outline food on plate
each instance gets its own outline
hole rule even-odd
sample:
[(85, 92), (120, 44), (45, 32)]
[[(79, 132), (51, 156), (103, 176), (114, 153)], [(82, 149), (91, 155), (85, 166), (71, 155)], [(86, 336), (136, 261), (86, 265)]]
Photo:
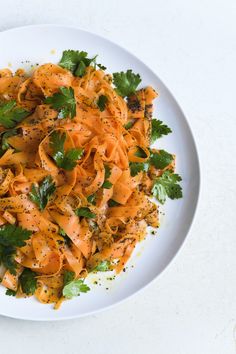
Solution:
[(90, 291), (85, 279), (89, 273), (113, 270), (117, 273), (123, 270), (137, 243), (145, 237), (148, 226), (159, 228), (158, 204), (164, 204), (167, 198), (173, 199), (182, 198), (181, 177), (175, 173), (175, 155), (162, 149), (153, 148), (152, 144), (163, 136), (171, 133), (171, 129), (159, 119), (153, 118), (153, 101), (157, 96), (156, 91), (150, 86), (140, 88), (141, 76), (130, 70), (108, 74), (105, 67), (97, 62), (97, 56), (90, 58), (85, 51), (65, 50), (58, 65), (48, 63), (38, 66), (30, 75), (19, 69), (14, 74), (8, 69), (0, 70), (0, 259), (2, 275), (1, 284), (7, 288), (6, 294), (19, 297), (35, 295), (41, 303), (55, 303), (55, 309), (65, 300)]

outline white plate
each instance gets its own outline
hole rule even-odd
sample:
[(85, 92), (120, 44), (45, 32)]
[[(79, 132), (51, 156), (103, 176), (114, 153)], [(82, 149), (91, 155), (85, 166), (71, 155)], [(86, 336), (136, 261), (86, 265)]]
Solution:
[[(128, 270), (117, 277), (115, 281), (107, 280), (107, 274), (103, 276), (102, 286), (92, 284), (92, 291), (77, 298), (64, 303), (59, 311), (54, 311), (52, 305), (42, 305), (33, 298), (21, 299), (5, 296), (5, 289), (0, 286), (0, 314), (20, 319), (39, 320), (52, 320), (67, 319), (84, 316), (112, 306), (132, 295), (147, 285), (163, 271), (176, 254), (186, 237), (191, 225), (197, 205), (200, 181), (198, 157), (193, 137), (185, 116), (169, 91), (157, 76), (147, 66), (134, 56), (119, 46), (99, 36), (74, 28), (50, 25), (41, 25), (17, 28), (0, 33), (0, 47), (5, 49), (1, 51), (0, 68), (10, 66), (14, 69), (24, 66), (29, 69), (31, 64), (51, 62), (57, 63), (61, 56), (63, 50), (68, 49), (86, 50), (91, 56), (99, 54), (99, 62), (108, 67), (108, 72), (113, 72), (130, 69), (140, 74), (142, 78), (142, 85), (152, 85), (160, 94), (155, 104), (155, 115), (173, 129), (173, 133), (159, 140), (158, 146), (177, 154), (177, 172), (184, 178), (182, 183), (184, 198), (176, 201), (168, 201), (164, 206), (165, 215), (162, 219), (162, 224), (158, 232), (158, 236), (148, 235), (145, 241), (139, 244), (128, 264)], [(98, 276), (93, 275), (91, 282)]]

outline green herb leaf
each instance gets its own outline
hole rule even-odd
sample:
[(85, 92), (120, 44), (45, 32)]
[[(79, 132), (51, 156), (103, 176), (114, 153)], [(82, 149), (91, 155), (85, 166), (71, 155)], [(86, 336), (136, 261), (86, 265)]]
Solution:
[(76, 165), (78, 160), (82, 157), (83, 153), (83, 149), (74, 149), (76, 148), (71, 149), (66, 152), (65, 152), (64, 148), (64, 144), (66, 139), (66, 133), (62, 133), (58, 131), (54, 131), (50, 136), (50, 148), (51, 146), (53, 152), (53, 156), (52, 156), (58, 167), (62, 168), (66, 170), (72, 170)]
[(7, 139), (10, 137), (17, 135), (17, 129), (12, 129), (7, 131), (3, 133), (2, 132), (1, 139), (1, 148), (2, 150), (6, 150), (10, 148), (11, 147), (10, 144), (9, 144)]
[(103, 95), (100, 95), (98, 100), (97, 103), (98, 108), (99, 106), (100, 111), (104, 111), (106, 106), (106, 104), (108, 101), (108, 100), (107, 96)]
[(34, 294), (35, 291), (37, 287), (37, 283), (36, 276), (37, 274), (30, 269), (29, 268), (25, 268), (19, 278), (19, 280), (23, 293), (28, 294), (26, 295)]
[(75, 214), (78, 216), (80, 216), (88, 218), (95, 218), (96, 216), (96, 214), (90, 211), (90, 209), (86, 207), (83, 207), (76, 209)]
[(117, 92), (120, 96), (125, 97), (135, 93), (136, 90), (141, 81), (141, 78), (139, 74), (135, 74), (130, 70), (125, 71), (127, 72), (113, 73), (113, 82), (116, 87)]
[(136, 121), (130, 121), (124, 125), (124, 127), (127, 131), (128, 130), (133, 127), (133, 126), (135, 122)]
[(119, 206), (121, 204), (112, 199), (111, 198), (108, 202), (108, 206), (111, 207)]
[(96, 203), (96, 194), (93, 194), (87, 197), (87, 201), (91, 204), (95, 205)]
[(170, 171), (165, 171), (162, 175), (155, 180), (154, 183), (152, 190), (153, 195), (157, 198), (157, 199), (162, 205), (165, 202), (167, 197), (171, 199), (177, 199), (182, 198), (183, 194), (182, 193), (182, 187), (177, 183), (182, 180), (180, 176)]
[(60, 66), (66, 69), (71, 71), (73, 74), (80, 61), (87, 57), (88, 52), (73, 50), (65, 50), (59, 63)]
[(5, 295), (12, 296), (16, 296), (16, 294), (17, 292), (13, 290), (9, 289), (7, 289), (5, 293)]
[(104, 165), (105, 171), (105, 179), (108, 179), (111, 175), (111, 169), (108, 165)]
[(78, 65), (76, 70), (74, 74), (75, 74), (75, 76), (81, 77), (85, 74), (86, 70), (86, 63), (85, 65), (84, 61), (81, 61)]
[(63, 282), (64, 286), (68, 284), (73, 281), (75, 277), (75, 273), (72, 271), (65, 271), (64, 274), (63, 278)]
[(104, 70), (108, 69), (106, 67), (100, 64), (96, 64), (100, 69), (104, 71)]
[(62, 237), (66, 236), (66, 233), (65, 232), (61, 227), (59, 230), (59, 235), (64, 236)]
[(66, 271), (64, 274), (64, 285), (62, 293), (63, 293), (63, 296), (69, 299), (70, 299), (74, 296), (76, 296), (80, 295), (81, 292), (85, 293), (89, 291), (91, 289), (85, 284), (83, 279), (74, 280), (75, 276), (75, 274), (74, 272)]
[(17, 265), (14, 259), (17, 247), (23, 247), (26, 243), (24, 242), (30, 238), (32, 232), (30, 231), (14, 225), (7, 224), (7, 225), (2, 226), (0, 229), (0, 263), (2, 263), (12, 274), (16, 274), (16, 270), (15, 270)]
[(152, 129), (151, 130), (151, 143), (154, 143), (157, 139), (162, 137), (163, 135), (167, 135), (172, 132), (172, 130), (160, 120), (154, 119), (152, 119), (151, 124)]
[(137, 146), (137, 150), (134, 155), (141, 158), (147, 158), (147, 154), (146, 153), (141, 147)]
[(147, 163), (132, 162), (131, 161), (129, 165), (130, 171), (130, 173), (132, 177), (136, 176), (138, 173), (142, 171), (147, 172), (149, 167), (149, 164)]
[(107, 180), (106, 179), (102, 185), (102, 188), (107, 189), (108, 189), (112, 188), (113, 184), (109, 181)]
[(13, 128), (30, 114), (30, 112), (20, 107), (16, 106), (16, 100), (12, 100), (7, 102), (0, 105), (0, 124), (5, 128)]
[(70, 238), (68, 236), (63, 229), (60, 228), (59, 231), (59, 235), (61, 235), (63, 237), (64, 241), (64, 243), (68, 246), (70, 246), (72, 242)]
[(111, 262), (107, 260), (103, 260), (105, 261), (101, 261), (96, 267), (92, 269), (92, 272), (104, 272), (109, 271), (111, 266)]
[(28, 240), (32, 232), (26, 229), (21, 228), (21, 227), (9, 224), (5, 225), (0, 228), (0, 244), (4, 246), (8, 246), (21, 247), (25, 246), (25, 241)]
[(51, 176), (46, 176), (41, 183), (37, 187), (34, 183), (32, 186), (31, 192), (29, 194), (30, 198), (39, 208), (41, 210), (45, 209), (46, 206), (51, 196), (55, 191), (56, 190), (56, 186)]
[(151, 153), (150, 160), (149, 160), (151, 165), (155, 166), (156, 169), (163, 169), (172, 163), (173, 159), (173, 156), (164, 150), (159, 150), (159, 152), (155, 152)]
[(66, 118), (68, 117), (72, 119), (76, 114), (76, 101), (74, 96), (74, 92), (73, 88), (69, 87), (61, 87), (59, 88), (60, 92), (55, 93), (54, 95), (45, 99), (45, 103), (50, 105), (51, 107), (59, 112), (59, 118)]
[(84, 75), (86, 71), (86, 67), (92, 65), (95, 67), (97, 65), (103, 70), (107, 69), (100, 64), (97, 64), (96, 63), (97, 54), (94, 58), (89, 58), (87, 57), (88, 53), (84, 51), (69, 50), (65, 50), (59, 63), (60, 66), (68, 70), (69, 70), (76, 76), (82, 77)]

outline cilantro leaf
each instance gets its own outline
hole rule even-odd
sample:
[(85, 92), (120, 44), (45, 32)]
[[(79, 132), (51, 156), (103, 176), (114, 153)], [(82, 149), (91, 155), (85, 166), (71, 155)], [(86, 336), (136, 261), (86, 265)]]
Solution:
[(21, 107), (17, 107), (16, 104), (16, 100), (12, 100), (7, 102), (0, 105), (0, 124), (5, 128), (13, 128), (30, 114), (30, 112), (26, 110)]
[(66, 153), (64, 149), (64, 145), (66, 138), (66, 133), (62, 133), (58, 131), (55, 131), (51, 134), (50, 139), (50, 146), (52, 149), (53, 154), (52, 156), (58, 167), (62, 168), (66, 170), (72, 170), (76, 165), (78, 160), (82, 157), (83, 151), (84, 150), (79, 148), (75, 148), (68, 150)]
[(30, 198), (39, 208), (41, 210), (45, 209), (46, 206), (49, 200), (51, 195), (55, 192), (56, 188), (56, 186), (51, 176), (48, 176), (43, 179), (43, 181), (39, 184), (38, 188), (34, 183), (32, 186), (31, 192), (29, 194)]
[(151, 143), (154, 143), (157, 139), (162, 137), (163, 135), (167, 135), (172, 132), (172, 130), (160, 120), (154, 119), (152, 119), (151, 124)]
[(137, 87), (140, 83), (141, 82), (141, 78), (139, 74), (135, 74), (130, 70), (125, 71), (127, 72), (113, 73), (113, 82), (116, 88), (117, 93), (121, 96), (124, 97), (128, 96), (134, 93), (135, 93)]
[(72, 119), (76, 114), (76, 101), (74, 95), (74, 91), (72, 87), (60, 87), (58, 92), (56, 93), (52, 96), (48, 97), (45, 99), (45, 103), (50, 105), (54, 109), (58, 111), (59, 113), (59, 117), (62, 118), (66, 118), (68, 117)]
[(142, 171), (147, 172), (149, 167), (148, 163), (131, 162), (130, 161), (129, 167), (130, 169), (130, 173), (132, 177), (136, 176), (138, 173)]
[(102, 185), (102, 188), (107, 189), (113, 188), (111, 187), (113, 186), (111, 182), (107, 180), (106, 179)]
[(147, 154), (146, 153), (141, 147), (137, 146), (137, 150), (134, 155), (141, 158), (147, 158)]
[(163, 169), (169, 165), (170, 165), (173, 160), (173, 156), (164, 150), (159, 150), (159, 152), (155, 152), (151, 153), (150, 160), (149, 160), (151, 165), (155, 166), (156, 169)]
[(98, 100), (97, 103), (98, 108), (99, 106), (100, 111), (104, 111), (106, 106), (106, 104), (108, 101), (108, 100), (107, 96), (103, 95), (100, 95)]
[(66, 271), (64, 274), (64, 285), (62, 293), (63, 293), (63, 296), (69, 299), (70, 299), (74, 296), (79, 296), (81, 292), (84, 292), (85, 293), (89, 291), (91, 289), (85, 284), (83, 279), (74, 280), (75, 276), (75, 274), (74, 272)]
[(109, 271), (111, 266), (111, 262), (107, 260), (103, 260), (105, 261), (101, 261), (96, 267), (92, 269), (92, 272), (104, 272)]
[(81, 207), (77, 209), (76, 208), (75, 214), (78, 216), (80, 216), (88, 218), (95, 218), (96, 216), (96, 214), (90, 211), (90, 209), (86, 207)]
[(16, 296), (16, 294), (17, 292), (13, 290), (9, 289), (7, 289), (5, 293), (5, 295), (12, 296)]
[(36, 290), (37, 284), (36, 276), (37, 274), (30, 269), (29, 268), (25, 268), (19, 278), (19, 280), (23, 293), (28, 294), (26, 295), (34, 294), (35, 290)]
[(28, 240), (31, 235), (31, 231), (13, 225), (8, 224), (3, 226), (0, 229), (0, 263), (2, 263), (12, 274), (16, 274), (16, 270), (17, 264), (15, 260), (14, 259), (17, 247), (22, 247), (26, 244), (25, 241)]
[(183, 194), (182, 193), (182, 187), (178, 184), (182, 179), (179, 175), (174, 173), (170, 171), (165, 171), (162, 175), (155, 180), (154, 183), (152, 190), (153, 195), (154, 195), (161, 204), (165, 203), (167, 196), (171, 199), (177, 199), (182, 198)]
[(108, 206), (111, 207), (119, 206), (121, 204), (112, 199), (111, 198), (108, 202)]

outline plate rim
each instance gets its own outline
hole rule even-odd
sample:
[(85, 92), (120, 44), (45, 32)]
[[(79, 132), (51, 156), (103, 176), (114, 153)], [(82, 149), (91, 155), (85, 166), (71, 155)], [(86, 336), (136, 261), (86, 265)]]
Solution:
[(199, 147), (193, 132), (191, 125), (187, 116), (170, 89), (162, 80), (159, 75), (157, 75), (155, 71), (125, 47), (104, 36), (91, 31), (86, 30), (76, 26), (52, 23), (44, 23), (40, 24), (33, 24), (13, 27), (0, 31), (0, 36), (5, 33), (34, 28), (45, 28), (45, 27), (76, 30), (99, 38), (117, 47), (131, 56), (150, 71), (158, 79), (172, 99), (183, 117), (189, 131), (189, 134), (192, 140), (193, 147), (197, 164), (196, 168), (198, 173), (197, 178), (197, 188), (195, 206), (192, 216), (184, 236), (177, 249), (173, 252), (174, 254), (170, 261), (166, 264), (160, 272), (156, 275), (146, 284), (131, 294), (126, 296), (110, 305), (105, 305), (98, 309), (89, 311), (82, 314), (68, 315), (64, 315), (61, 317), (54, 317), (46, 316), (43, 318), (36, 318), (9, 315), (9, 314), (0, 312), (1, 316), (19, 320), (43, 322), (56, 321), (63, 321), (72, 319), (81, 318), (97, 314), (104, 311), (120, 305), (125, 301), (130, 299), (144, 290), (161, 276), (164, 274), (168, 267), (172, 264), (183, 247), (191, 231), (196, 218), (197, 213), (199, 209), (199, 204), (202, 190), (201, 185), (202, 185), (201, 178), (201, 161), (199, 151)]

